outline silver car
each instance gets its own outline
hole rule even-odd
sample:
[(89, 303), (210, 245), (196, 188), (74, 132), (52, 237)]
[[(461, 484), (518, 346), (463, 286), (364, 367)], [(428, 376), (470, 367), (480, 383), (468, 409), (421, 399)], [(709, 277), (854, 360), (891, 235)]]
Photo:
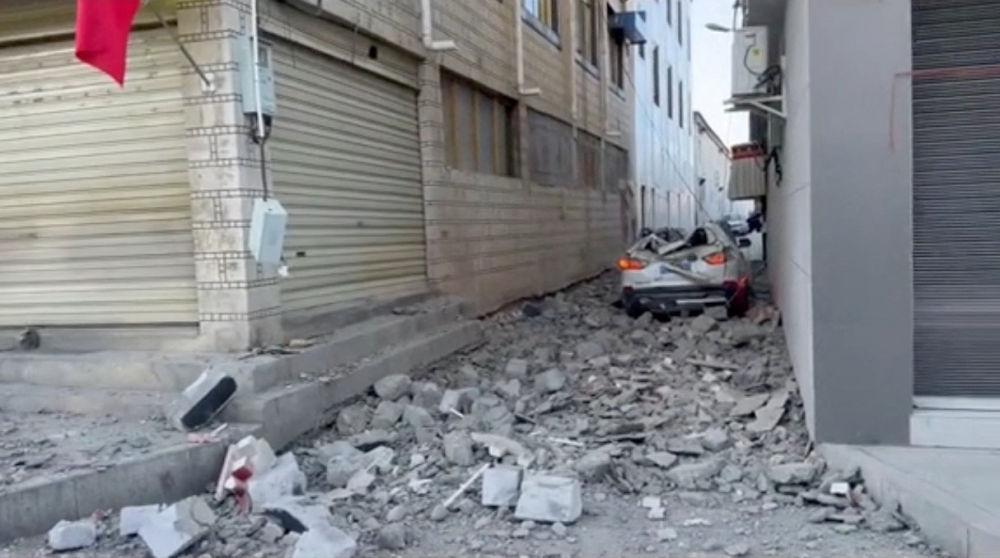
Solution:
[(724, 221), (699, 226), (681, 240), (669, 242), (654, 233), (637, 241), (617, 263), (621, 273), (622, 303), (628, 314), (636, 317), (648, 311), (654, 314), (667, 315), (714, 306), (725, 306), (731, 315), (741, 315), (748, 309), (750, 296), (750, 266), (741, 249), (749, 245), (749, 239), (736, 237)]

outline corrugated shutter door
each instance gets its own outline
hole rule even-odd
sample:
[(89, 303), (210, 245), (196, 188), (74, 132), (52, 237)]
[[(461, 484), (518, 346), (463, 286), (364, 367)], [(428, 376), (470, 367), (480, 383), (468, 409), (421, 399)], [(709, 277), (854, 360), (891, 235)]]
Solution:
[(294, 314), (311, 313), (327, 305), (369, 297), (411, 293), (427, 289), (425, 240), (416, 99), (415, 91), (318, 53), (275, 40), (274, 51), (278, 112), (270, 142), (276, 193), (290, 214), (285, 253), (292, 276), (281, 284), (284, 310)]
[[(993, 0), (913, 0), (913, 154), (914, 304), (915, 394), (921, 396), (1000, 396), (1000, 6)], [(966, 68), (961, 74), (948, 70)]]
[(190, 194), (181, 85), (182, 57), (164, 30), (134, 33), (126, 88), (122, 91), (107, 77), (75, 60), (71, 40), (0, 49), (0, 326), (47, 325), (103, 325), (193, 323), (197, 321)]

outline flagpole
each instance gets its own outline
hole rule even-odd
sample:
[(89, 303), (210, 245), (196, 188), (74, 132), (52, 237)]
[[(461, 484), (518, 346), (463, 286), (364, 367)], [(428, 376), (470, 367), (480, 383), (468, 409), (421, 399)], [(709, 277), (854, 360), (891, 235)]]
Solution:
[(180, 41), (179, 37), (174, 34), (168, 23), (156, 7), (152, 4), (152, 0), (143, 0), (142, 5), (150, 9), (156, 17), (161, 25), (173, 40), (188, 62), (199, 76), (207, 91), (213, 91), (214, 87), (211, 81), (208, 77), (195, 61), (190, 53)]

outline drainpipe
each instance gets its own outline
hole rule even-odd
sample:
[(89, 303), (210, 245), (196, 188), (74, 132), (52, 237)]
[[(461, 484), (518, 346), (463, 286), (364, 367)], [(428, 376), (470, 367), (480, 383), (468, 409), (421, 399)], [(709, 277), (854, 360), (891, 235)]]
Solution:
[[(524, 54), (523, 23), (521, 3), (517, 1), (512, 3), (514, 7), (515, 31), (516, 64), (517, 78), (517, 84), (518, 94), (522, 96), (534, 96), (542, 94), (538, 87), (525, 89)], [(428, 3), (429, 0), (422, 0)]]
[(570, 40), (568, 57), (568, 78), (570, 86), (570, 99), (572, 134), (571, 152), (572, 170), (571, 174), (574, 185), (578, 184), (582, 177), (580, 176), (578, 160), (579, 153), (578, 146), (579, 133), (578, 126), (579, 112), (577, 95), (578, 89), (576, 75), (577, 70), (576, 53), (580, 38), (578, 34), (576, 23), (578, 17), (576, 11), (578, 9), (576, 1), (570, 1), (568, 13), (570, 31), (568, 35)]
[(421, 0), (422, 38), (423, 43), (426, 49), (430, 51), (448, 51), (457, 49), (457, 45), (452, 40), (438, 41), (433, 41), (433, 25), (432, 0)]

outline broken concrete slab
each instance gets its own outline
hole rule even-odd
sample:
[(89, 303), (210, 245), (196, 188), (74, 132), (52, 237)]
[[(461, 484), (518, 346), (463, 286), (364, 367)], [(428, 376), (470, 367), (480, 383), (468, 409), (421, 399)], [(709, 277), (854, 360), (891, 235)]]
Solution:
[(482, 505), (490, 507), (508, 507), (516, 505), (519, 497), (523, 471), (520, 467), (500, 466), (491, 467), (483, 473), (481, 499)]
[(121, 509), (119, 515), (119, 532), (121, 536), (127, 537), (136, 535), (144, 524), (163, 510), (165, 506), (159, 505), (146, 505), (142, 506), (128, 506)]
[(90, 519), (76, 521), (59, 521), (48, 533), (47, 539), (48, 545), (53, 551), (60, 552), (82, 549), (92, 546), (96, 543), (98, 532), (96, 523)]
[(521, 492), (514, 514), (517, 519), (552, 523), (559, 522), (565, 524), (570, 524), (576, 522), (582, 514), (582, 499), (580, 482), (576, 479), (540, 474), (530, 474), (525, 477), (522, 483)]
[(290, 554), (290, 558), (353, 558), (357, 551), (357, 542), (350, 535), (331, 525), (308, 530), (299, 536)]
[(272, 468), (260, 474), (254, 474), (248, 482), (248, 491), (253, 509), (257, 511), (271, 502), (277, 501), (291, 496), (303, 494), (306, 488), (306, 477), (299, 467), (297, 460), (293, 453), (289, 452), (277, 458)]
[(602, 355), (606, 353), (604, 347), (599, 343), (591, 341), (585, 341), (578, 344), (575, 349), (576, 357), (585, 361)]
[(168, 507), (148, 520), (140, 529), (138, 534), (146, 545), (153, 558), (175, 558), (208, 534), (217, 519), (208, 504), (200, 497), (190, 497)]
[(730, 411), (730, 416), (737, 417), (741, 417), (748, 416), (753, 414), (767, 403), (771, 396), (769, 392), (737, 398), (735, 406)]
[(779, 424), (785, 413), (785, 408), (790, 396), (787, 390), (784, 389), (772, 394), (766, 404), (755, 412), (755, 420), (746, 426), (746, 431), (758, 434), (771, 431)]
[(165, 414), (172, 425), (183, 431), (190, 431), (195, 430), (207, 424), (218, 415), (233, 398), (237, 390), (237, 384), (234, 378), (215, 368), (210, 368), (206, 370), (175, 399), (168, 405)]
[(431, 414), (425, 408), (414, 405), (407, 405), (404, 410), (403, 415), (403, 422), (411, 427), (419, 429), (424, 428), (429, 428), (435, 426), (437, 422)]

